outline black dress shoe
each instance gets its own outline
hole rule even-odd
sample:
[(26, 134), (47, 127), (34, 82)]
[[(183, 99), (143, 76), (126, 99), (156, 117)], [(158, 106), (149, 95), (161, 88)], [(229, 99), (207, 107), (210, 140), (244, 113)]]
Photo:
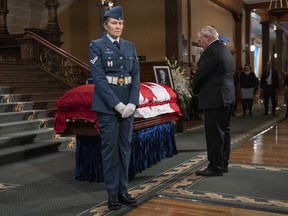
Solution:
[(118, 199), (118, 196), (116, 195), (110, 195), (108, 199), (108, 208), (111, 210), (116, 210), (120, 208), (121, 208), (121, 204)]
[(227, 173), (228, 171), (228, 166), (224, 166), (222, 170), (224, 172), (222, 173)]
[(135, 206), (137, 205), (137, 201), (136, 199), (131, 197), (128, 193), (124, 193), (126, 194), (119, 194), (118, 197), (119, 202), (122, 204), (130, 206)]
[(217, 171), (215, 172), (208, 169), (206, 169), (202, 171), (196, 171), (196, 175), (199, 176), (223, 176), (223, 172), (221, 171)]

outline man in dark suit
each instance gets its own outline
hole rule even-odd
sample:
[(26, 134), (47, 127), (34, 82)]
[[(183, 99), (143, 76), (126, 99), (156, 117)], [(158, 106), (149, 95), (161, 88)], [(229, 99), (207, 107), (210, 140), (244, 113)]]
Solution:
[(228, 172), (228, 162), (230, 154), (230, 120), (233, 109), (233, 104), (235, 100), (235, 91), (233, 73), (234, 75), (234, 69), (233, 58), (228, 48), (220, 41), (218, 32), (212, 26), (203, 26), (197, 34), (198, 43), (204, 50), (199, 60), (197, 72), (195, 73), (193, 81), (193, 94), (198, 95), (199, 101), (199, 108), (203, 110), (207, 152), (209, 163), (207, 167), (204, 171), (198, 170), (195, 175), (208, 176), (222, 176), (224, 172)]
[(264, 108), (265, 111), (263, 115), (268, 115), (269, 105), (269, 98), (271, 99), (272, 109), (272, 115), (275, 115), (276, 107), (276, 95), (277, 91), (279, 88), (279, 83), (278, 72), (271, 67), (271, 63), (269, 60), (266, 64), (266, 70), (263, 71), (261, 76), (260, 87), (263, 94)]
[(102, 38), (92, 41), (89, 48), (90, 54), (90, 63), (91, 71), (95, 88), (92, 105), (92, 109), (97, 112), (97, 116), (101, 139), (101, 148), (104, 180), (106, 189), (109, 196), (108, 201), (108, 208), (112, 210), (119, 209), (122, 204), (132, 206), (136, 205), (136, 200), (128, 194), (128, 170), (130, 161), (134, 114), (136, 107), (139, 103), (140, 79), (140, 74), (139, 63), (135, 47), (133, 43), (120, 38), (123, 28), (123, 16), (121, 7), (117, 6), (107, 11), (104, 15), (104, 27), (107, 32)]

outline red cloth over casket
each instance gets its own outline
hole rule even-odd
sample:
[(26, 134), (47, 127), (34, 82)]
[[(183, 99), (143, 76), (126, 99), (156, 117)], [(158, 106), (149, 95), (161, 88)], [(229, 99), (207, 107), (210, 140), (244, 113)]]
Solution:
[[(96, 112), (91, 110), (92, 99), (94, 92), (94, 84), (89, 84), (77, 87), (66, 92), (64, 94), (57, 102), (57, 106), (59, 110), (55, 115), (54, 126), (54, 132), (60, 133), (64, 131), (66, 127), (66, 122), (75, 120), (80, 119), (88, 121), (95, 122), (95, 127), (97, 124), (97, 117)], [(139, 105), (134, 114), (135, 118), (150, 118), (165, 114), (172, 114), (182, 116), (181, 110), (177, 103), (177, 95), (175, 91), (170, 87), (165, 85), (149, 82), (141, 82), (140, 89)]]

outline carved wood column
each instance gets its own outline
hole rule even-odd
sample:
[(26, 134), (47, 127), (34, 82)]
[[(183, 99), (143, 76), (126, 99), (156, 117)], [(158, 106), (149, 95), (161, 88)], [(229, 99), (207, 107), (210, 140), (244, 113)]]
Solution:
[(242, 14), (236, 13), (232, 13), (235, 23), (235, 57), (236, 63), (235, 61), (236, 72), (238, 72), (242, 71)]
[(247, 8), (246, 9), (246, 14), (245, 19), (246, 17), (245, 21), (246, 19), (245, 26), (245, 33), (246, 31), (245, 36), (245, 64), (249, 64), (250, 66), (250, 50), (251, 40), (250, 42), (251, 34), (251, 9)]
[[(243, 51), (242, 42), (242, 20), (243, 14), (244, 2), (242, 1), (228, 0), (209, 0), (212, 2), (227, 10), (231, 12), (235, 22), (235, 28), (234, 26), (235, 32), (235, 42), (234, 40), (235, 46), (235, 58), (236, 62), (235, 64), (236, 68), (236, 72), (242, 69), (242, 49)], [(246, 38), (245, 38), (247, 42), (247, 33), (249, 37), (249, 47), (250, 45), (250, 20), (247, 21), (247, 19), (250, 19), (250, 12), (252, 11), (246, 8)], [(250, 58), (250, 52), (249, 54), (249, 60)], [(249, 18), (248, 16), (247, 14), (249, 14)], [(248, 29), (248, 33), (247, 32)]]
[(278, 29), (274, 32), (276, 32), (276, 51), (277, 55), (276, 64), (276, 69), (278, 72), (280, 82), (282, 80), (284, 76), (283, 75), (283, 70), (282, 66), (283, 64), (282, 60), (283, 54), (283, 31), (282, 29)]
[[(288, 70), (288, 54), (286, 50), (286, 56), (285, 64), (285, 68), (284, 69), (287, 74)], [(288, 36), (286, 35), (285, 39), (286, 37), (286, 49), (287, 51), (288, 49)]]
[(267, 61), (269, 61), (270, 52), (269, 48), (270, 42), (270, 36), (269, 27), (270, 21), (263, 21), (260, 23), (262, 26), (262, 68), (265, 69)]
[(182, 59), (182, 35), (181, 14), (181, 0), (165, 0), (165, 14), (166, 42), (166, 55), (169, 59), (173, 58), (178, 59)]
[(9, 11), (8, 9), (7, 11), (7, 0), (1, 0), (0, 3), (0, 36), (4, 36), (8, 34), (9, 34), (7, 27), (7, 15)]

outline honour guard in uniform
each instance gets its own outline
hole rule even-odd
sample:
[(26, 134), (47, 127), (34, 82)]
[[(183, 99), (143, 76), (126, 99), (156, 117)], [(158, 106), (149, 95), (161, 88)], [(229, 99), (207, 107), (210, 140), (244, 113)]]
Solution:
[(134, 114), (136, 107), (139, 103), (140, 79), (140, 72), (139, 63), (135, 47), (133, 43), (121, 38), (124, 23), (122, 9), (119, 5), (109, 10), (104, 14), (104, 19), (103, 23), (106, 33), (102, 38), (92, 41), (89, 48), (91, 71), (95, 88), (92, 105), (92, 110), (97, 112), (98, 123), (101, 139), (101, 147), (104, 178), (105, 186), (109, 196), (108, 201), (108, 208), (112, 210), (118, 209), (123, 205), (135, 206), (137, 204), (136, 199), (131, 197), (128, 193), (128, 170), (130, 161), (132, 136), (133, 130)]

